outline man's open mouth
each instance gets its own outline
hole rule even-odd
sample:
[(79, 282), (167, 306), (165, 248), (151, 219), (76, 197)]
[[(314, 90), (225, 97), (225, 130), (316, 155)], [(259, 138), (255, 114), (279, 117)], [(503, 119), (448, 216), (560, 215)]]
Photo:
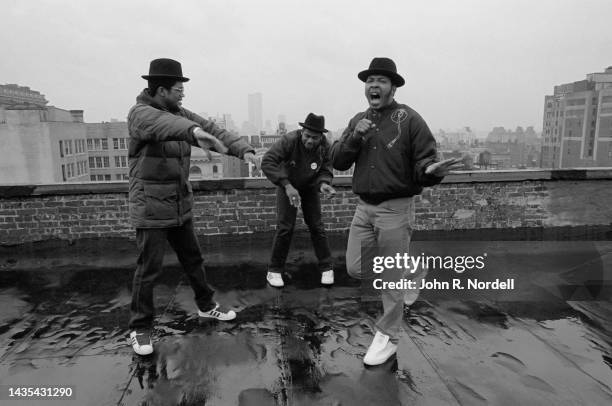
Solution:
[(380, 101), (381, 97), (380, 93), (376, 91), (372, 91), (369, 93), (369, 97), (371, 101)]

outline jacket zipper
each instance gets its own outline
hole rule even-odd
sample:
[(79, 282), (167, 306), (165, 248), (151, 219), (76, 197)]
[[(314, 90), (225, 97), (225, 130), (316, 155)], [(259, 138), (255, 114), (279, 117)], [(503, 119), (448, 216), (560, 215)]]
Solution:
[(177, 221), (177, 225), (180, 226), (182, 222), (182, 205), (181, 186), (183, 183), (183, 173), (182, 168), (183, 164), (182, 143), (183, 142), (179, 141), (179, 182), (177, 188), (177, 212), (178, 216)]

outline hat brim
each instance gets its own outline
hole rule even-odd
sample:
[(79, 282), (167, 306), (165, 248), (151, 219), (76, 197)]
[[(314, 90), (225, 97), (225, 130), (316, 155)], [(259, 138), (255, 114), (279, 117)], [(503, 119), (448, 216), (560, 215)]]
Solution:
[(386, 70), (374, 69), (370, 69), (359, 72), (358, 77), (362, 82), (366, 82), (369, 75), (381, 75), (389, 77), (393, 85), (400, 87), (404, 85), (405, 83), (404, 79), (398, 74), (394, 72)]
[(299, 122), (298, 124), (304, 128), (317, 132), (325, 133), (330, 131), (326, 130), (328, 129), (322, 128), (324, 129), (318, 128), (317, 128), (304, 124), (306, 123)]
[(162, 79), (175, 79), (178, 81), (182, 82), (186, 82), (190, 80), (189, 78), (184, 77), (180, 76), (168, 75), (142, 75), (141, 77), (146, 80), (157, 79), (155, 78)]

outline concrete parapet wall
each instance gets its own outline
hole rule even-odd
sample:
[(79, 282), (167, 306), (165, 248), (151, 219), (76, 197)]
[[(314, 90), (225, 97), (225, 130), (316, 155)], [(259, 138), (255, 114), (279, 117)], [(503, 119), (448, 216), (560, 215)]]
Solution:
[[(417, 198), (416, 213), (416, 230), (430, 230), (540, 228), (567, 226), (609, 226), (612, 221), (612, 168), (600, 169), (470, 172), (449, 175), (441, 185), (427, 189)], [(129, 223), (127, 199), (127, 182), (110, 183), (0, 186), (0, 244), (5, 246), (54, 239), (76, 240), (85, 238), (114, 237), (133, 238), (134, 231)], [(275, 228), (276, 206), (275, 187), (265, 179), (225, 179), (192, 182), (195, 198), (194, 221), (200, 235), (237, 235), (247, 233), (269, 232)], [(339, 194), (331, 200), (323, 200), (324, 221), (328, 230), (338, 232), (348, 231), (357, 199), (351, 191), (351, 177), (341, 177), (333, 180)], [(305, 227), (299, 214), (298, 229)]]

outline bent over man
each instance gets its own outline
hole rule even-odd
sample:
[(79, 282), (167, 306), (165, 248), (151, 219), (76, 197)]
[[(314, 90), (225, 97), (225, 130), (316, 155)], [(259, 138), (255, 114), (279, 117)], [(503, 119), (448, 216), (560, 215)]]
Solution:
[(335, 195), (335, 191), (331, 185), (333, 174), (329, 157), (329, 145), (323, 133), (327, 132), (324, 117), (310, 113), (306, 118), (304, 123), (298, 123), (304, 128), (286, 134), (267, 151), (263, 158), (261, 167), (268, 179), (277, 186), (277, 225), (267, 277), (268, 284), (275, 287), (284, 287), (282, 275), (292, 238), (297, 212), (297, 208), (301, 205), (305, 223), (307, 224), (318, 261), (318, 266), (321, 273), (321, 284), (330, 285), (334, 283), (331, 254), (321, 215), (321, 206), (319, 193), (323, 193), (326, 197)]

